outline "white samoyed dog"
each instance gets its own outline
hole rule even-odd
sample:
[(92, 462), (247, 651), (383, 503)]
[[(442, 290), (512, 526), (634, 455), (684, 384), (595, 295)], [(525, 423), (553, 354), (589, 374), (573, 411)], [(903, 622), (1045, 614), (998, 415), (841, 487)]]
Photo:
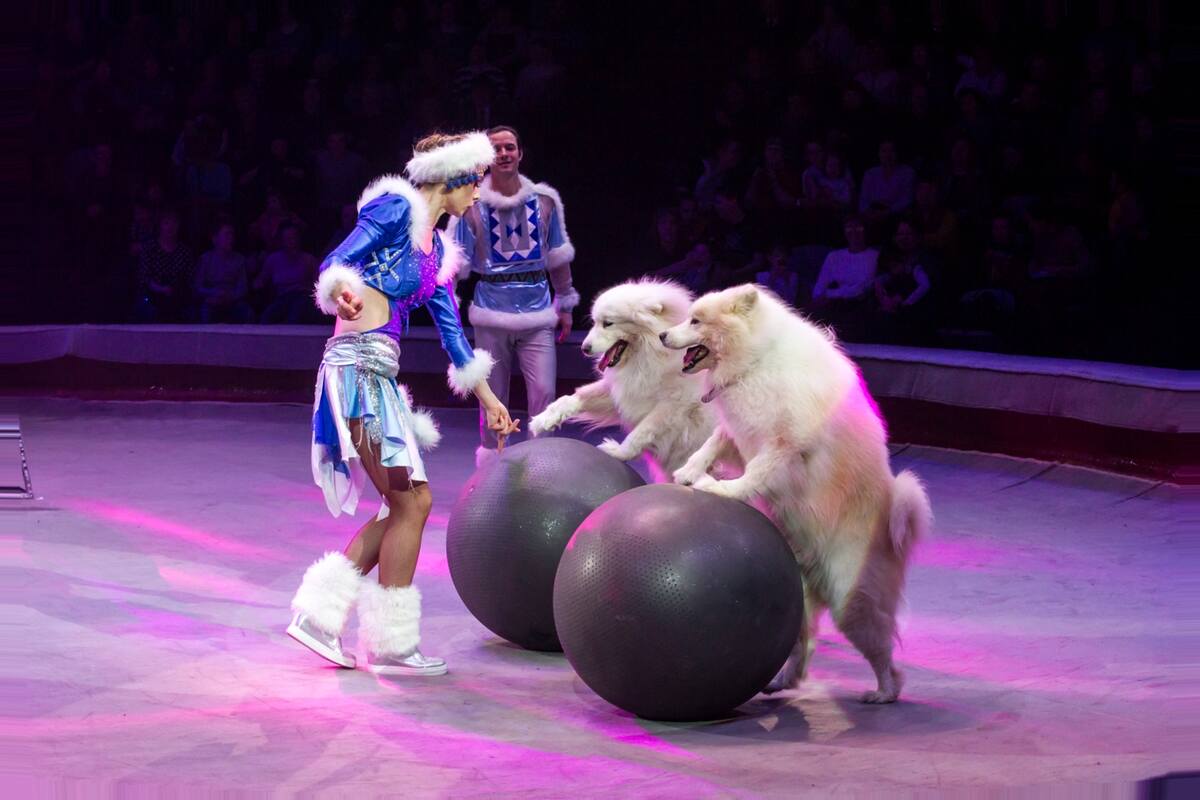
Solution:
[(583, 343), (583, 352), (595, 359), (599, 379), (557, 399), (529, 422), (533, 436), (557, 429), (568, 420), (579, 420), (597, 427), (618, 425), (626, 432), (622, 441), (606, 440), (598, 448), (625, 462), (645, 454), (655, 481), (665, 482), (709, 436), (716, 425), (715, 408), (700, 401), (705, 387), (701, 376), (682, 373), (677, 354), (662, 345), (659, 334), (686, 319), (693, 297), (683, 286), (669, 281), (644, 279), (623, 283), (606, 290), (595, 299), (591, 310), (592, 326)]
[[(788, 660), (766, 691), (792, 688), (804, 677), (814, 641), (818, 615), (828, 607), (837, 626), (871, 664), (879, 686), (862, 696), (865, 703), (888, 703), (897, 700), (904, 680), (892, 660), (896, 609), (902, 593), (908, 559), (915, 542), (930, 531), (933, 515), (920, 479), (907, 470), (893, 477), (890, 469), (885, 426), (855, 364), (841, 350), (830, 332), (809, 322), (767, 289), (749, 284), (702, 296), (693, 304), (687, 319), (661, 335), (665, 346), (682, 351), (684, 373), (708, 372), (704, 399), (719, 409), (720, 421), (712, 435), (674, 475), (676, 482), (742, 501), (755, 501), (774, 521), (788, 539), (804, 577), (805, 624)], [(746, 462), (743, 473), (735, 479), (717, 480), (706, 474), (714, 458), (732, 445)]]

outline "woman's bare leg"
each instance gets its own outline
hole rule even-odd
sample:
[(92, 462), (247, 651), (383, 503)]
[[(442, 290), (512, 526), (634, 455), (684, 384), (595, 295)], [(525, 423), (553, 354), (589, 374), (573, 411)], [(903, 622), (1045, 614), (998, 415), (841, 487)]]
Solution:
[[(432, 506), (432, 495), (427, 483), (410, 481), (408, 470), (403, 468), (386, 468), (379, 461), (378, 446), (370, 441), (362, 429), (360, 420), (350, 420), (350, 427), (362, 464), (373, 484), (390, 508), (386, 519), (369, 521), (347, 547), (347, 556), (361, 566), (368, 561), (380, 567), (379, 581), (385, 587), (406, 586), (412, 582), (423, 534), (423, 530)], [(351, 553), (352, 548), (358, 548), (356, 555)]]
[(386, 526), (386, 519), (373, 518), (362, 526), (345, 548), (344, 553), (357, 567), (362, 574), (366, 575), (378, 564), (380, 547)]

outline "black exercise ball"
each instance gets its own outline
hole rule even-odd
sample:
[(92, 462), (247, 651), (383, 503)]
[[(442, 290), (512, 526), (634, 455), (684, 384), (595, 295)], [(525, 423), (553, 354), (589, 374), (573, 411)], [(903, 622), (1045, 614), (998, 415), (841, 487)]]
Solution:
[(565, 654), (583, 681), (602, 698), (643, 718), (668, 721), (693, 721), (722, 717), (763, 689), (784, 663), (799, 633), (803, 615), (802, 577), (791, 550), (774, 524), (758, 511), (744, 503), (676, 485), (659, 484), (632, 489), (606, 502), (584, 520), (562, 556), (554, 587), (554, 617)]
[(584, 518), (609, 498), (646, 482), (628, 465), (609, 456), (583, 441), (555, 437), (534, 439), (506, 448), (500, 456), (476, 472), (465, 484), (451, 512), (447, 530), (447, 560), (452, 581), (467, 608), (484, 626), (503, 638), (530, 650), (561, 651), (554, 623), (552, 600), (555, 575), (564, 547)]

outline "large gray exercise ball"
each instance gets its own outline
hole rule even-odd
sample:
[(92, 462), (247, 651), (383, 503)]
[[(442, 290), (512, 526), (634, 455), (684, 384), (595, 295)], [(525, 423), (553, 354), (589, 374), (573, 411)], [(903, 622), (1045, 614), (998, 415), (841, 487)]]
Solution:
[(744, 503), (676, 485), (657, 484), (633, 489), (608, 500), (583, 521), (562, 557), (554, 586), (554, 616), (565, 655), (585, 683), (606, 701), (644, 718), (668, 721), (690, 721), (720, 718), (761, 691), (781, 668), (799, 634), (803, 616), (802, 578), (791, 550), (774, 524), (758, 511)]
[(506, 448), (500, 456), (476, 472), (463, 487), (451, 513), (447, 529), (447, 559), (452, 582), (469, 611), (488, 629), (503, 638), (531, 650), (561, 651), (555, 628), (552, 605), (553, 585), (558, 564), (566, 544), (584, 518), (605, 501), (622, 492), (646, 483), (631, 467), (578, 440), (554, 437), (534, 439)]

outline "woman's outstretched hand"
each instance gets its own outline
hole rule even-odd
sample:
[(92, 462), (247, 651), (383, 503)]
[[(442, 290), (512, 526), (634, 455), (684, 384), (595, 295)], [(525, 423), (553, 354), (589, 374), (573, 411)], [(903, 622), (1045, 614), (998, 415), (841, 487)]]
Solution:
[(485, 410), (488, 429), (492, 431), (497, 437), (497, 452), (502, 452), (505, 445), (506, 438), (510, 435), (519, 431), (520, 420), (512, 420), (505, 406), (497, 401), (485, 406)]

